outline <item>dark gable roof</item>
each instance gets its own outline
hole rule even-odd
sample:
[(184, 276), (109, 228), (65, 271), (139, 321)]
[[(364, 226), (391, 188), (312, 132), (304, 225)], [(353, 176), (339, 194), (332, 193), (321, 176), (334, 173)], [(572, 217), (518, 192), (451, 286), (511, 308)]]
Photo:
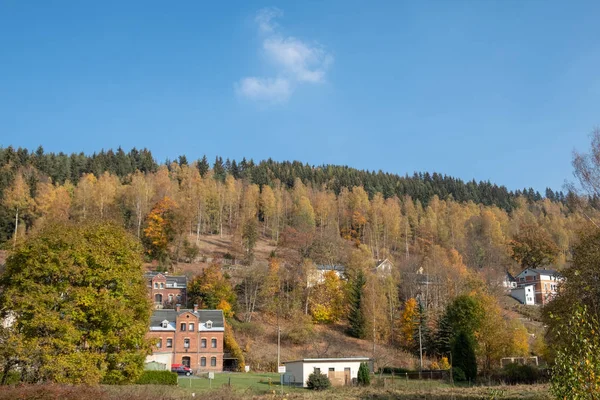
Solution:
[(200, 322), (213, 321), (213, 328), (224, 328), (224, 319), (222, 310), (199, 310), (194, 313), (193, 309), (182, 309), (178, 312), (174, 309), (157, 309), (159, 310), (154, 310), (151, 317), (150, 326), (155, 327), (159, 327), (162, 321), (166, 320), (174, 323), (177, 316), (186, 312), (189, 312), (199, 316)]
[(508, 281), (512, 282), (516, 282), (516, 279), (510, 272), (506, 271), (506, 277), (508, 280)]
[[(185, 276), (179, 276), (173, 275), (163, 274), (166, 278), (166, 282), (169, 283), (177, 283), (177, 286), (187, 286), (187, 277)], [(151, 279), (157, 275), (162, 273), (158, 272), (149, 272), (144, 274), (145, 278), (147, 279)]]

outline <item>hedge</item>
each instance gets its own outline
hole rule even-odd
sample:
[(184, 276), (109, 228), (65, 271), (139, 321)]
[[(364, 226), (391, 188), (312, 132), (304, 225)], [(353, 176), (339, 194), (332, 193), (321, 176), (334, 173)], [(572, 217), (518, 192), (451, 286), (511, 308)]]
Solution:
[(146, 384), (169, 385), (177, 385), (178, 379), (177, 374), (169, 371), (144, 371), (140, 378), (137, 380), (136, 384)]

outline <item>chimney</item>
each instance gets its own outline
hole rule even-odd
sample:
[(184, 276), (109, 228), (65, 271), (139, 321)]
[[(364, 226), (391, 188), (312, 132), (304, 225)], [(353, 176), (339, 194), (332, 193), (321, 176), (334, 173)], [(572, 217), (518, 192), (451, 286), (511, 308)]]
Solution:
[(176, 312), (179, 312), (180, 310), (181, 304), (176, 304)]
[(196, 312), (198, 311), (198, 304), (194, 304), (193, 307), (193, 311)]

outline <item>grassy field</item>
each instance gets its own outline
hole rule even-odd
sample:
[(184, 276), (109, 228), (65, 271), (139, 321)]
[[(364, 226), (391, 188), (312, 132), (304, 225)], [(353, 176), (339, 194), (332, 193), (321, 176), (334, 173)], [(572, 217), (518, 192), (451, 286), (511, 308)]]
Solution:
[[(389, 399), (400, 400), (426, 399), (489, 400), (499, 399), (510, 400), (545, 400), (550, 398), (547, 385), (531, 385), (497, 386), (488, 387), (484, 386), (453, 385), (444, 381), (430, 380), (408, 380), (397, 377), (393, 379), (389, 376), (384, 379), (374, 379), (370, 388), (354, 388), (350, 387), (336, 388), (321, 392), (313, 392), (303, 388), (283, 386), (284, 399), (362, 399), (367, 398), (381, 400)], [(279, 384), (279, 375), (271, 373), (247, 373), (217, 373), (211, 383), (206, 377), (196, 378), (181, 377), (178, 384), (181, 389), (190, 393), (205, 393), (210, 392), (211, 398), (273, 398), (279, 398), (281, 391)]]
[[(279, 387), (280, 374), (272, 373), (215, 373), (215, 379), (211, 381), (204, 376), (200, 377), (194, 377), (190, 378), (182, 376), (178, 380), (179, 387), (184, 388), (190, 388), (195, 390), (204, 391), (212, 389), (217, 389), (231, 385), (231, 390), (251, 390), (255, 392), (265, 392)], [(287, 386), (285, 389), (289, 389)]]
[(284, 396), (280, 395), (279, 375), (270, 373), (219, 373), (212, 382), (205, 378), (192, 378), (180, 377), (179, 387), (155, 385), (93, 386), (79, 386), (48, 384), (40, 385), (10, 385), (0, 388), (0, 400), (34, 399), (39, 400), (91, 400), (151, 400), (179, 400), (197, 398), (209, 398), (215, 400), (237, 400), (242, 399), (331, 400), (360, 399), (383, 400), (540, 400), (551, 400), (547, 385), (483, 386), (468, 387), (452, 385), (442, 381), (393, 379), (381, 380), (375, 379), (370, 387), (338, 387), (319, 392), (311, 391), (307, 389), (283, 386)]

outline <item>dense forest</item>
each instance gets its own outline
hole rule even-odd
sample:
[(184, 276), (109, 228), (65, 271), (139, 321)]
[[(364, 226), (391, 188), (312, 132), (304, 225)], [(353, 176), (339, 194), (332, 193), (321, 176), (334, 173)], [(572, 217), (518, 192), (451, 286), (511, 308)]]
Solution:
[[(544, 198), (530, 189), (515, 192), (487, 183), (464, 182), (436, 174), (420, 174), (410, 177), (360, 171), (346, 167), (326, 166), (314, 168), (300, 163), (216, 160), (212, 167), (205, 158), (189, 163), (185, 157), (158, 165), (148, 150), (108, 151), (89, 156), (45, 153), (40, 147), (35, 153), (9, 148), (0, 150), (0, 186), (2, 202), (0, 210), (1, 242), (9, 250), (51, 221), (113, 221), (141, 240), (149, 260), (157, 260), (166, 269), (176, 262), (191, 262), (203, 253), (200, 238), (213, 235), (230, 238), (227, 256), (243, 266), (232, 276), (221, 273), (221, 264), (208, 267), (189, 287), (204, 307), (219, 307), (248, 323), (256, 312), (273, 315), (303, 324), (348, 322), (349, 335), (414, 350), (416, 326), (425, 332), (427, 353), (442, 356), (448, 349), (453, 305), (466, 294), (478, 293), (464, 306), (484, 309), (487, 316), (476, 329), (481, 362), (489, 366), (503, 354), (524, 354), (529, 350), (523, 325), (504, 318), (496, 299), (498, 289), (506, 271), (517, 272), (526, 267), (563, 267), (570, 261), (579, 230), (599, 215), (591, 200), (548, 190)], [(325, 282), (309, 285), (317, 265), (345, 265), (347, 282), (326, 273)], [(373, 273), (375, 261), (387, 258), (394, 264), (393, 274), (382, 279)], [(258, 241), (268, 242), (276, 249), (268, 258), (258, 259), (254, 256)]]

